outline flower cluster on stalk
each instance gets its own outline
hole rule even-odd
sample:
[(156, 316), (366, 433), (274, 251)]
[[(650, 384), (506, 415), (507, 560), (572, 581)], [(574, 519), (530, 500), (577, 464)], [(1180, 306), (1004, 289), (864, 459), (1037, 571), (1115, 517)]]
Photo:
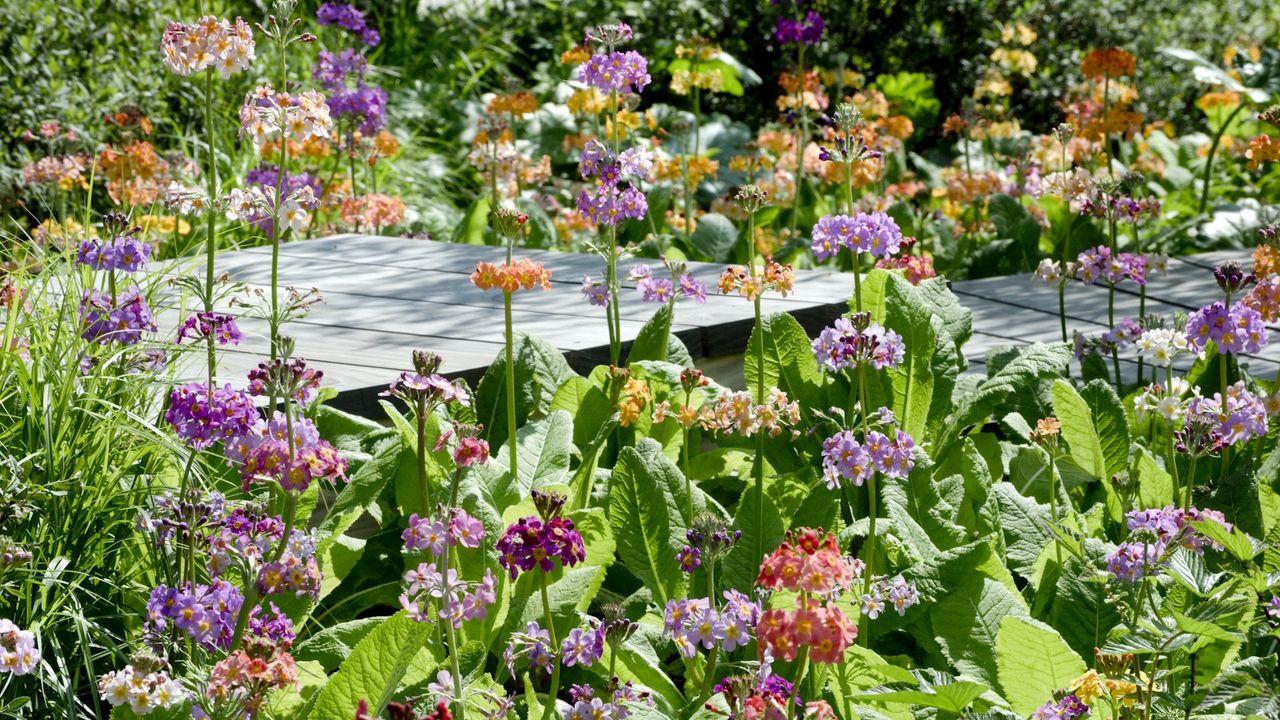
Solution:
[(862, 486), (872, 474), (878, 472), (887, 477), (905, 478), (914, 466), (914, 440), (902, 430), (887, 426), (883, 428), (893, 436), (871, 429), (860, 442), (854, 431), (842, 430), (823, 441), (822, 457), (824, 479), (829, 489), (836, 489), (842, 480), (848, 481), (855, 486)]
[[(582, 151), (579, 162), (579, 172), (584, 180), (594, 179), (594, 183), (581, 191), (577, 198), (577, 207), (584, 217), (595, 223), (613, 226), (626, 219), (643, 219), (648, 211), (646, 196), (634, 183), (647, 178), (652, 168), (652, 154), (642, 147), (627, 148), (616, 155), (597, 140), (588, 140)], [(625, 178), (626, 187), (620, 186)]]
[(540, 515), (524, 517), (509, 526), (497, 543), (500, 565), (507, 570), (512, 580), (516, 579), (521, 572), (529, 572), (536, 568), (544, 573), (551, 572), (558, 564), (562, 567), (571, 567), (585, 559), (585, 545), (572, 520), (560, 515), (567, 497), (557, 494), (533, 490), (533, 498)]
[(1195, 428), (1185, 427), (1180, 437), (1194, 451), (1201, 447), (1206, 452), (1245, 443), (1255, 438), (1264, 437), (1268, 430), (1268, 415), (1265, 402), (1250, 392), (1243, 380), (1226, 387), (1225, 400), (1222, 392), (1215, 393), (1212, 398), (1196, 396), (1189, 402), (1187, 410), (1187, 425), (1197, 424), (1205, 430), (1197, 432)]
[(794, 272), (791, 265), (784, 265), (766, 256), (763, 261), (763, 265), (749, 268), (741, 266), (729, 266), (722, 274), (716, 285), (722, 294), (736, 294), (753, 301), (760, 297), (765, 290), (773, 290), (784, 298), (794, 291)]
[(230, 384), (210, 387), (204, 383), (192, 383), (178, 386), (171, 391), (165, 419), (178, 435), (197, 450), (202, 450), (219, 441), (226, 441), (248, 434), (258, 421), (258, 413), (248, 392), (233, 390)]
[(787, 539), (763, 560), (757, 580), (759, 587), (774, 591), (796, 592), (795, 608), (769, 608), (762, 612), (757, 629), (761, 657), (766, 653), (783, 660), (794, 660), (801, 647), (808, 647), (811, 662), (827, 664), (841, 662), (846, 648), (857, 638), (857, 628), (835, 601), (839, 594), (849, 591), (861, 574), (861, 567), (839, 550), (834, 534), (811, 528), (801, 528), (787, 532)]
[(1158, 576), (1171, 557), (1171, 551), (1177, 548), (1201, 554), (1206, 546), (1221, 550), (1221, 546), (1195, 529), (1191, 524), (1196, 521), (1213, 521), (1229, 532), (1233, 528), (1220, 511), (1192, 508), (1186, 510), (1171, 505), (1163, 508), (1133, 511), (1126, 514), (1129, 538), (1106, 557), (1107, 570), (1118, 579), (1128, 582), (1137, 582), (1145, 576)]
[(1259, 311), (1242, 302), (1227, 305), (1219, 301), (1200, 308), (1189, 316), (1184, 330), (1188, 343), (1196, 352), (1204, 352), (1211, 340), (1220, 355), (1237, 354), (1242, 352), (1257, 353), (1268, 341), (1266, 326)]
[(824, 328), (812, 342), (812, 349), (820, 368), (835, 372), (869, 366), (878, 370), (895, 367), (903, 361), (905, 354), (904, 344), (899, 334), (872, 321), (870, 314), (863, 312), (836, 319), (831, 327)]
[(40, 659), (40, 652), (36, 644), (35, 633), (22, 629), (8, 619), (0, 618), (0, 673), (9, 673), (16, 676), (27, 675), (35, 669)]
[(903, 237), (900, 229), (895, 220), (884, 212), (877, 211), (870, 213), (860, 212), (851, 217), (846, 215), (828, 215), (821, 218), (812, 230), (811, 248), (818, 263), (835, 256), (842, 247), (855, 255), (868, 252), (873, 258), (886, 258), (897, 254), (900, 250)]
[(161, 47), (166, 65), (177, 74), (184, 76), (215, 66), (224, 78), (246, 69), (255, 57), (255, 43), (250, 25), (237, 16), (234, 23), (212, 16), (205, 16), (193, 25), (172, 21), (168, 23), (162, 37)]
[[(796, 436), (800, 432), (793, 427), (799, 423), (801, 417), (799, 403), (789, 399), (785, 392), (777, 388), (770, 388), (764, 402), (757, 404), (749, 391), (723, 391), (713, 403), (702, 407), (699, 422), (702, 428), (720, 435), (738, 434), (743, 437), (751, 437), (760, 432), (767, 433), (769, 437), (777, 437), (789, 426), (793, 428), (792, 435)], [(676, 414), (683, 424), (686, 414), (683, 410)]]
[(513, 293), (519, 290), (530, 290), (540, 287), (544, 290), (551, 290), (550, 282), (551, 274), (543, 265), (526, 257), (511, 263), (497, 263), (479, 262), (470, 277), (472, 284), (484, 291), (495, 288), (505, 293)]
[(697, 654), (698, 645), (707, 650), (717, 646), (726, 653), (749, 644), (760, 617), (760, 606), (745, 594), (730, 589), (722, 592), (723, 602), (713, 605), (709, 598), (674, 599), (667, 602), (664, 614), (664, 635), (673, 641), (683, 657), (690, 658)]
[(398, 599), (411, 619), (420, 622), (432, 621), (431, 604), (438, 601), (439, 606), (436, 617), (450, 622), (457, 629), (464, 620), (483, 619), (486, 615), (488, 606), (496, 602), (497, 579), (487, 567), (483, 577), (478, 583), (464, 580), (456, 568), (445, 569), (444, 556), (453, 547), (478, 549), (485, 535), (483, 524), (459, 508), (453, 508), (446, 513), (443, 509), (434, 517), (422, 518), (416, 513), (409, 518), (408, 526), (402, 535), (407, 552), (428, 551), (436, 559), (432, 562), (422, 562), (404, 574), (407, 590)]
[(1124, 280), (1131, 280), (1140, 286), (1145, 285), (1147, 276), (1147, 255), (1133, 253), (1113, 253), (1109, 247), (1104, 244), (1078, 254), (1074, 269), (1075, 276), (1086, 285), (1091, 285), (1101, 279), (1111, 284), (1117, 284)]
[(134, 715), (143, 716), (159, 710), (167, 710), (181, 706), (190, 699), (190, 695), (180, 682), (164, 671), (164, 665), (155, 658), (139, 657), (120, 670), (110, 672), (100, 677), (98, 683), (99, 696), (112, 707), (128, 706)]
[(678, 297), (690, 299), (699, 304), (706, 303), (706, 286), (685, 270), (683, 263), (673, 263), (664, 259), (664, 265), (671, 277), (654, 276), (653, 268), (648, 265), (639, 265), (631, 268), (628, 278), (635, 283), (635, 289), (644, 302), (668, 302)]
[(329, 107), (324, 95), (316, 91), (302, 91), (295, 95), (282, 91), (277, 91), (270, 85), (262, 85), (247, 94), (239, 112), (241, 136), (250, 138), (258, 151), (269, 140), (281, 138), (302, 144), (312, 139), (324, 140), (330, 137), (332, 125)]
[(381, 39), (378, 31), (367, 23), (364, 12), (349, 3), (325, 2), (319, 8), (316, 15), (318, 23), (322, 26), (334, 26), (350, 32), (358, 36), (367, 46), (375, 46), (379, 44)]
[(285, 523), (278, 517), (239, 507), (227, 514), (209, 540), (208, 570), (213, 578), (222, 577), (237, 569), (263, 596), (292, 592), (297, 596), (318, 596), (321, 575), (315, 555), (316, 547), (314, 534), (296, 528), (291, 530), (288, 541), (284, 541)]

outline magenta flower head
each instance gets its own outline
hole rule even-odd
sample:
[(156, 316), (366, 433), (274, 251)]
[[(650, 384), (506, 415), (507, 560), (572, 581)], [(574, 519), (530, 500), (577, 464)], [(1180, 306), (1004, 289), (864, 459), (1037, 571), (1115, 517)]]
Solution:
[(856, 313), (850, 318), (838, 318), (831, 327), (825, 328), (811, 344), (818, 364), (827, 370), (838, 371), (868, 365), (878, 370), (895, 367), (904, 360), (905, 350), (901, 336), (894, 331), (871, 321), (869, 313)]
[(775, 40), (783, 45), (801, 45), (812, 46), (821, 41), (825, 31), (825, 21), (818, 12), (811, 10), (805, 13), (804, 19), (796, 19), (780, 16), (777, 21), (774, 33)]
[(210, 388), (201, 382), (177, 386), (170, 394), (169, 407), (165, 415), (166, 420), (174, 429), (177, 434), (198, 450), (203, 450), (219, 440), (228, 440), (240, 437), (249, 433), (259, 418), (251, 397), (245, 392), (233, 391), (230, 385)]
[(202, 311), (194, 314), (186, 320), (180, 328), (175, 342), (179, 344), (186, 338), (214, 338), (219, 345), (238, 345), (244, 335), (231, 315)]
[(512, 580), (516, 579), (520, 572), (528, 572), (536, 567), (546, 573), (555, 569), (555, 559), (563, 567), (572, 567), (585, 558), (585, 548), (582, 537), (577, 531), (572, 520), (562, 517), (560, 513), (567, 498), (563, 495), (534, 490), (533, 499), (541, 517), (525, 517), (508, 527), (497, 543), (500, 565), (508, 571)]

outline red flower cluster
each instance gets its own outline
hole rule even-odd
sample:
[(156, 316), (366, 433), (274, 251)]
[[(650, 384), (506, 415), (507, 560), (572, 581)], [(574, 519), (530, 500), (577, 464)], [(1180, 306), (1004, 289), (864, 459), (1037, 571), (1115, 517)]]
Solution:
[(802, 528), (789, 534), (787, 541), (763, 560), (757, 584), (764, 588), (799, 591), (795, 608), (765, 610), (756, 629), (761, 656), (767, 649), (775, 659), (794, 660), (800, 647), (808, 647), (812, 662), (833, 664), (841, 661), (845, 651), (857, 637), (857, 627), (830, 597), (836, 590), (848, 590), (860, 574), (857, 564), (840, 552), (833, 534), (817, 529)]

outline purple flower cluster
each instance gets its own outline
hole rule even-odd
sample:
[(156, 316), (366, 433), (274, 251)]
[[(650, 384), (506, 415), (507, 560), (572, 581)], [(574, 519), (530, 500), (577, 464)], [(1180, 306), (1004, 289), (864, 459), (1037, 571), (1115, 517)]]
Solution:
[(337, 26), (358, 35), (367, 46), (377, 46), (380, 41), (380, 36), (377, 30), (369, 26), (365, 19), (364, 12), (347, 3), (324, 2), (317, 11), (317, 21), (322, 26)]
[(638, 692), (630, 680), (623, 683), (615, 682), (611, 684), (612, 699), (609, 703), (596, 696), (593, 688), (588, 685), (572, 685), (569, 692), (571, 706), (564, 714), (564, 720), (625, 720), (632, 715), (631, 704), (642, 704), (652, 708), (656, 704), (647, 692)]
[(467, 386), (462, 382), (453, 382), (441, 375), (434, 373), (426, 375), (408, 372), (402, 372), (381, 395), (399, 397), (416, 402), (421, 400), (430, 404), (455, 402), (463, 406), (469, 406), (471, 398)]
[(1103, 279), (1112, 284), (1117, 284), (1123, 280), (1130, 279), (1140, 286), (1146, 284), (1147, 256), (1135, 253), (1123, 253), (1113, 254), (1110, 248), (1103, 244), (1078, 254), (1075, 270), (1076, 277), (1087, 285), (1093, 285), (1098, 279)]
[(77, 253), (77, 261), (95, 270), (120, 271), (130, 274), (141, 269), (150, 257), (151, 246), (132, 233), (128, 233), (103, 241), (88, 237), (82, 241)]
[[(645, 302), (668, 302), (679, 293), (680, 297), (691, 299), (700, 305), (706, 302), (706, 286), (687, 272), (678, 276), (678, 284), (669, 278), (654, 277), (652, 268), (646, 264), (632, 268), (629, 275), (630, 280), (636, 283), (636, 290)], [(589, 295), (588, 299), (591, 304), (595, 304)]]
[(496, 602), (496, 577), (488, 568), (479, 582), (469, 582), (461, 578), (456, 568), (449, 568), (447, 574), (434, 563), (420, 563), (417, 568), (406, 571), (404, 578), (408, 585), (406, 593), (399, 595), (399, 602), (411, 619), (420, 622), (431, 621), (429, 606), (432, 601), (438, 601), (440, 605), (437, 615), (442, 620), (447, 620), (456, 628), (460, 627), (463, 621), (482, 619), (486, 616), (488, 606)]
[(824, 478), (829, 489), (835, 489), (841, 479), (847, 480), (860, 487), (875, 471), (887, 476), (902, 478), (907, 476), (914, 466), (914, 441), (905, 431), (894, 429), (892, 439), (879, 431), (870, 431), (861, 443), (852, 431), (843, 430), (823, 441), (823, 458)]
[(1184, 331), (1188, 341), (1195, 351), (1205, 351), (1210, 340), (1214, 343), (1219, 354), (1248, 352), (1256, 353), (1268, 343), (1266, 326), (1259, 311), (1239, 302), (1228, 307), (1220, 301), (1200, 308), (1189, 316)]
[(1129, 316), (1120, 320), (1114, 328), (1102, 334), (1099, 338), (1100, 350), (1105, 353), (1110, 353), (1114, 348), (1117, 352), (1124, 351), (1140, 338), (1143, 332), (1141, 325)]
[[(302, 492), (315, 480), (335, 481), (345, 477), (346, 462), (329, 442), (320, 438), (319, 432), (312, 421), (301, 417), (292, 418), (291, 422), (278, 410), (269, 421), (258, 420), (251, 429), (227, 441), (223, 452), (232, 465), (239, 464), (244, 490), (255, 480), (275, 480), (287, 491)], [(292, 425), (292, 437), (288, 431)]]
[(83, 339), (105, 345), (114, 342), (124, 345), (134, 345), (141, 340), (144, 332), (154, 332), (157, 328), (151, 309), (137, 287), (131, 285), (113, 299), (109, 294), (93, 289), (86, 290), (80, 304)]
[(153, 535), (157, 549), (163, 546), (176, 535), (180, 543), (204, 545), (209, 540), (204, 534), (211, 528), (221, 528), (226, 512), (226, 501), (221, 493), (211, 492), (206, 495), (198, 491), (190, 491), (184, 498), (170, 490), (152, 498), (149, 507), (145, 507), (140, 513), (136, 526), (138, 530)]
[(1214, 510), (1191, 508), (1185, 511), (1172, 505), (1163, 508), (1133, 511), (1126, 514), (1130, 534), (1129, 540), (1119, 545), (1107, 558), (1107, 570), (1120, 580), (1136, 583), (1145, 576), (1155, 576), (1167, 560), (1169, 550), (1177, 546), (1202, 555), (1205, 545), (1221, 550), (1220, 546), (1194, 530), (1190, 522), (1210, 519), (1230, 531), (1232, 526), (1222, 513)]
[(1160, 200), (1153, 198), (1136, 199), (1128, 196), (1114, 194), (1096, 189), (1093, 194), (1082, 200), (1080, 212), (1083, 215), (1090, 215), (1097, 218), (1136, 223), (1144, 218), (1158, 216), (1161, 206)]
[(719, 645), (723, 651), (730, 652), (749, 643), (752, 630), (759, 621), (760, 607), (746, 595), (733, 589), (723, 591), (725, 603), (718, 611), (706, 598), (697, 598), (669, 600), (665, 609), (664, 635), (674, 641), (683, 657), (690, 658), (696, 654), (698, 644), (708, 650)]
[(592, 222), (615, 226), (623, 219), (643, 219), (648, 211), (647, 201), (643, 193), (630, 181), (624, 189), (618, 186), (624, 175), (644, 179), (652, 165), (652, 156), (645, 150), (628, 150), (616, 156), (597, 141), (592, 140), (587, 143), (580, 156), (579, 171), (584, 179), (596, 178), (595, 186), (584, 189), (577, 198), (577, 209)]
[(451, 508), (447, 524), (440, 519), (430, 518), (421, 518), (415, 513), (409, 518), (408, 525), (402, 536), (407, 551), (418, 551), (429, 549), (433, 555), (442, 556), (448, 547), (459, 546), (469, 548), (478, 548), (485, 534), (483, 523), (467, 514), (463, 509)]
[(576, 628), (571, 630), (561, 644), (561, 659), (565, 667), (577, 665), (585, 668), (595, 664), (602, 657), (605, 640), (605, 629), (603, 625), (598, 625), (594, 627)]
[(310, 187), (313, 198), (320, 198), (322, 194), (323, 184), (321, 180), (307, 171), (291, 172), (285, 171), (282, 178), (279, 166), (268, 163), (263, 163), (248, 171), (245, 176), (245, 187), (260, 187), (268, 198), (273, 197), (277, 186), (281, 187), (283, 196), (287, 198), (296, 194), (305, 187)]
[(824, 328), (812, 343), (812, 349), (820, 366), (833, 371), (838, 371), (869, 364), (878, 369), (895, 367), (904, 360), (905, 349), (900, 335), (875, 323), (861, 321), (857, 323), (848, 318), (841, 317), (836, 320), (832, 327)]
[(1249, 391), (1242, 380), (1227, 388), (1224, 408), (1222, 393), (1215, 393), (1212, 398), (1195, 397), (1189, 402), (1188, 415), (1192, 418), (1204, 418), (1214, 425), (1211, 431), (1216, 447), (1238, 445), (1266, 435), (1268, 431), (1268, 418), (1264, 402)]
[(214, 338), (219, 345), (238, 345), (244, 335), (231, 315), (201, 311), (189, 317), (180, 328), (175, 342), (180, 343), (188, 337), (197, 338)]
[(318, 597), (321, 575), (315, 555), (316, 546), (314, 537), (311, 533), (296, 529), (292, 531), (278, 559), (268, 560), (284, 536), (284, 524), (280, 517), (254, 514), (238, 507), (224, 519), (220, 528), (210, 539), (209, 571), (212, 576), (219, 577), (235, 566), (242, 567), (246, 573), (257, 578), (257, 587), (262, 596), (293, 592), (299, 597), (307, 596)]
[(300, 405), (306, 405), (314, 398), (323, 378), (323, 371), (309, 367), (304, 358), (297, 358), (287, 361), (282, 358), (260, 363), (256, 368), (250, 370), (247, 376), (248, 380), (247, 391), (252, 396), (270, 396), (292, 399)]
[(260, 419), (251, 397), (243, 391), (234, 391), (229, 384), (211, 389), (204, 383), (192, 383), (178, 386), (171, 392), (165, 418), (177, 434), (198, 450), (203, 450), (219, 440), (229, 441), (247, 434)]
[(384, 89), (362, 83), (355, 87), (338, 89), (331, 94), (327, 101), (331, 115), (340, 121), (346, 121), (365, 136), (373, 136), (385, 126), (388, 95)]
[(347, 48), (335, 53), (323, 49), (318, 52), (317, 62), (312, 71), (312, 78), (317, 81), (327, 90), (331, 91), (345, 86), (348, 78), (353, 78), (358, 82), (362, 80), (367, 70), (367, 61), (364, 56), (352, 49)]
[(578, 68), (578, 80), (607, 94), (615, 91), (621, 93), (633, 92), (640, 93), (652, 80), (647, 68), (647, 61), (640, 53), (633, 51), (612, 51), (593, 55)]
[(594, 279), (584, 274), (581, 292), (584, 297), (590, 305), (600, 307), (605, 307), (609, 305), (611, 301), (612, 295), (605, 282)]
[(585, 549), (582, 537), (577, 531), (572, 520), (557, 516), (548, 520), (545, 524), (537, 517), (525, 517), (508, 527), (497, 543), (500, 565), (509, 572), (511, 579), (515, 580), (521, 572), (527, 572), (538, 566), (543, 572), (550, 572), (555, 566), (553, 560), (558, 559), (562, 567), (572, 567), (585, 558)]
[(859, 212), (853, 217), (845, 215), (826, 215), (813, 226), (811, 247), (817, 261), (822, 262), (837, 254), (840, 248), (844, 248), (855, 254), (866, 252), (877, 258), (888, 258), (901, 250), (902, 235), (901, 230), (894, 219), (886, 213), (877, 211), (870, 213)]
[(1035, 710), (1031, 716), (1031, 720), (1077, 720), (1090, 714), (1090, 707), (1073, 694), (1069, 694), (1056, 701), (1048, 701)]
[(207, 650), (226, 649), (230, 646), (238, 615), (244, 600), (240, 590), (223, 580), (214, 580), (211, 585), (185, 583), (175, 589), (161, 584), (153, 590), (146, 605), (147, 616), (146, 627), (149, 631), (163, 632), (170, 622)]
[(825, 21), (817, 11), (809, 10), (802, 20), (780, 16), (777, 20), (774, 35), (776, 40), (781, 44), (815, 45), (822, 40), (825, 29)]
[(872, 584), (870, 592), (861, 596), (861, 611), (871, 619), (877, 619), (879, 615), (887, 606), (892, 606), (899, 616), (903, 616), (908, 608), (919, 603), (920, 598), (915, 585), (905, 580), (903, 576), (899, 575), (892, 578), (882, 577)]
[(292, 622), (273, 602), (268, 604), (270, 611), (270, 617), (262, 606), (256, 607), (250, 612), (248, 624), (249, 633), (254, 636), (267, 639), (278, 645), (290, 645), (296, 637)]
[(550, 641), (550, 634), (535, 621), (530, 621), (524, 631), (513, 632), (503, 654), (504, 661), (511, 675), (516, 677), (515, 664), (517, 659), (526, 659), (529, 667), (535, 670), (541, 669), (545, 675), (550, 675), (555, 656)]

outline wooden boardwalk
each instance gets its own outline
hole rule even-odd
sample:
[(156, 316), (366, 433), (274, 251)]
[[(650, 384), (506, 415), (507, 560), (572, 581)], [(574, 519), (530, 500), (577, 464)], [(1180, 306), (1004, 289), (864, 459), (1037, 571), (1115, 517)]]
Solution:
[[(410, 368), (412, 349), (430, 350), (443, 356), (445, 374), (475, 382), (503, 348), (502, 295), (496, 291), (481, 292), (467, 280), (477, 261), (501, 261), (502, 249), (398, 238), (348, 235), (287, 244), (281, 248), (280, 285), (319, 289), (325, 300), (303, 319), (286, 325), (285, 333), (297, 339), (297, 353), (325, 371), (325, 381), (339, 390), (336, 406), (364, 415), (378, 416), (377, 396), (399, 372)], [(514, 321), (518, 330), (536, 335), (563, 351), (572, 368), (583, 373), (609, 358), (603, 310), (588, 305), (579, 293), (583, 275), (601, 276), (604, 262), (597, 256), (521, 250), (552, 271), (553, 291), (520, 292), (515, 299)], [(952, 289), (973, 313), (973, 338), (964, 350), (972, 372), (983, 372), (989, 350), (1037, 341), (1060, 340), (1056, 289), (1023, 275), (953, 283)], [(742, 353), (753, 323), (752, 304), (737, 296), (720, 296), (713, 288), (723, 266), (691, 262), (690, 271), (711, 288), (706, 305), (679, 302), (672, 329), (698, 361)], [(1155, 277), (1148, 285), (1147, 313), (1189, 312), (1219, 296), (1210, 269), (1225, 259), (1248, 260), (1243, 252), (1211, 254), (1171, 260), (1169, 275)], [(812, 336), (846, 310), (853, 284), (848, 274), (819, 271), (797, 271), (795, 294), (787, 298), (765, 296), (764, 313), (790, 312)], [(1069, 327), (1095, 336), (1107, 330), (1107, 288), (1068, 285)], [(243, 320), (246, 342), (224, 354), (221, 374), (234, 383), (267, 353), (266, 324), (257, 320)], [(270, 283), (270, 248), (256, 248), (219, 255), (217, 269), (252, 288)], [(656, 307), (626, 289), (621, 307), (624, 341), (632, 340)], [(1276, 344), (1243, 359), (1254, 374), (1274, 378), (1280, 369), (1280, 337)], [(1116, 318), (1137, 314), (1137, 289), (1128, 284), (1117, 296)], [(658, 260), (632, 259), (620, 263), (620, 274), (637, 264), (659, 265)], [(1124, 357), (1126, 372), (1134, 372), (1136, 359)]]

